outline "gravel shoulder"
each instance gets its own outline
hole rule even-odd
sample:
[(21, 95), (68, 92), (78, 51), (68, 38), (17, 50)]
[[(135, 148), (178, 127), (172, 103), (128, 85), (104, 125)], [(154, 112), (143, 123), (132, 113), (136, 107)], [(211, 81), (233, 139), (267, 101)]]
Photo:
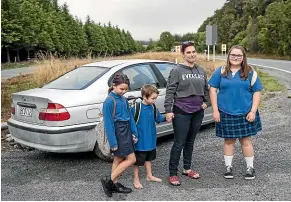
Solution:
[[(141, 183), (146, 187), (142, 190), (135, 190), (130, 194), (115, 194), (109, 199), (103, 193), (99, 178), (110, 173), (111, 164), (99, 160), (91, 153), (65, 154), (56, 154), (43, 152), (35, 150), (31, 151), (23, 151), (18, 149), (2, 150), (1, 155), (1, 200), (153, 200), (242, 200), (246, 201), (257, 200), (291, 200), (291, 132), (290, 128), (291, 122), (291, 99), (287, 98), (289, 91), (279, 93), (269, 93), (264, 96), (264, 103), (260, 111), (263, 127), (263, 131), (253, 138), (255, 150), (255, 165), (257, 176), (255, 180), (247, 181), (243, 179), (246, 165), (238, 142), (236, 146), (236, 152), (234, 158), (234, 180), (227, 180), (223, 178), (224, 167), (222, 146), (224, 141), (215, 136), (215, 130), (213, 126), (204, 127), (200, 132), (196, 140), (193, 155), (193, 168), (201, 174), (201, 180), (189, 180), (184, 176), (180, 176), (182, 185), (178, 187), (174, 187), (168, 184), (167, 179), (169, 155), (173, 140), (171, 136), (158, 140), (157, 157), (153, 164), (153, 173), (164, 180), (160, 183), (150, 183), (145, 180), (144, 168), (141, 168)], [(120, 182), (132, 188), (132, 173), (130, 169), (121, 176)], [(289, 85), (291, 75), (282, 75), (278, 73), (271, 72), (273, 76), (280, 78), (285, 85)]]

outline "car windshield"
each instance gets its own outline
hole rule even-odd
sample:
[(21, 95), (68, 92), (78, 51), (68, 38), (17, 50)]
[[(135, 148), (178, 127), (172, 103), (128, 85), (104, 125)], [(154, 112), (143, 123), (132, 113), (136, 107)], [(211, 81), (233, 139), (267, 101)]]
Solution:
[(80, 67), (73, 70), (65, 74), (45, 85), (41, 88), (49, 89), (53, 89), (72, 90), (78, 90), (86, 88), (99, 78), (102, 74), (109, 70), (108, 68), (104, 67), (88, 67), (84, 66), (86, 67)]

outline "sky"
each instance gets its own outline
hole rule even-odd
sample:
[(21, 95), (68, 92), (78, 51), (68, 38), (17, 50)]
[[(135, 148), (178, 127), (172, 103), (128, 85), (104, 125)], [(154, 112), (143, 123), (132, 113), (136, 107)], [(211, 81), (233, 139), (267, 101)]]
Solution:
[(118, 25), (119, 28), (124, 29), (130, 32), (135, 40), (147, 40), (151, 39), (155, 40), (159, 39), (160, 34), (164, 31), (168, 31), (172, 34), (184, 34), (190, 32), (197, 32), (198, 29), (207, 18), (213, 15), (215, 10), (220, 9), (227, 0), (58, 0), (59, 4), (62, 5), (66, 2), (68, 4), (70, 12), (73, 16), (76, 16), (85, 22), (86, 16), (89, 15), (91, 19), (97, 23), (101, 22), (106, 24), (110, 21), (112, 25)]

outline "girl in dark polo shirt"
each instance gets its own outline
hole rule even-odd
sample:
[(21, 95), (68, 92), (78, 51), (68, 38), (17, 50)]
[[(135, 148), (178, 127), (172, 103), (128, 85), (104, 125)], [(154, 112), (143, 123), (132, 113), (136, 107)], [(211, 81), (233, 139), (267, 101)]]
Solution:
[(187, 176), (192, 179), (196, 179), (200, 177), (198, 173), (191, 169), (191, 165), (193, 148), (195, 138), (200, 128), (204, 115), (204, 111), (210, 104), (208, 89), (207, 76), (204, 69), (195, 64), (197, 54), (193, 42), (183, 42), (181, 48), (183, 59), (183, 63), (177, 65), (177, 67), (173, 69), (169, 75), (164, 106), (165, 106), (166, 116), (167, 121), (173, 120), (174, 136), (174, 143), (171, 150), (169, 165), (170, 176), (169, 177), (169, 181), (172, 185), (176, 186), (180, 185), (179, 179), (177, 174), (180, 156), (183, 149), (183, 157), (184, 169), (182, 174)]

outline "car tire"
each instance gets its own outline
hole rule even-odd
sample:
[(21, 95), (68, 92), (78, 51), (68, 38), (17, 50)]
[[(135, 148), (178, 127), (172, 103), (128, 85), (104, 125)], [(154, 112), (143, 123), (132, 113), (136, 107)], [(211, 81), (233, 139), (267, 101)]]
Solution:
[(100, 150), (97, 142), (97, 140), (93, 151), (96, 156), (102, 160), (109, 162), (112, 162), (113, 160), (113, 154), (112, 157), (108, 157), (102, 154), (101, 150)]

